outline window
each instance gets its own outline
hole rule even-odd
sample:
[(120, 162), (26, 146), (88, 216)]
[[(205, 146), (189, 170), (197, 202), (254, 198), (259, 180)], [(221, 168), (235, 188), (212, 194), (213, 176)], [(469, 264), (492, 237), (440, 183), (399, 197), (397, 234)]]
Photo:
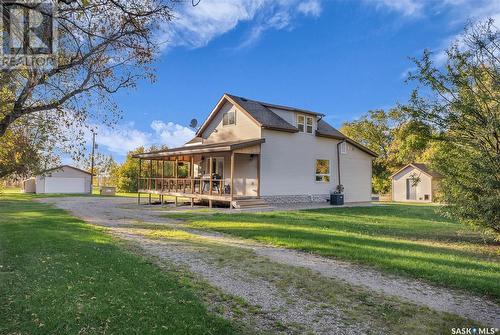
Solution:
[(312, 134), (313, 132), (313, 118), (311, 117), (306, 117), (306, 132)]
[(330, 182), (330, 160), (319, 159), (317, 161), (316, 159), (315, 180), (318, 182)]
[(347, 144), (346, 142), (342, 142), (340, 146), (340, 153), (342, 154), (346, 154), (347, 152)]
[(229, 125), (234, 125), (235, 123), (235, 113), (234, 109), (223, 114), (223, 124), (224, 126)]
[(301, 115), (297, 115), (297, 127), (300, 133), (301, 132), (305, 132), (311, 134), (313, 133), (313, 117)]
[(305, 126), (305, 117), (302, 115), (297, 115), (297, 125), (299, 132), (304, 132)]

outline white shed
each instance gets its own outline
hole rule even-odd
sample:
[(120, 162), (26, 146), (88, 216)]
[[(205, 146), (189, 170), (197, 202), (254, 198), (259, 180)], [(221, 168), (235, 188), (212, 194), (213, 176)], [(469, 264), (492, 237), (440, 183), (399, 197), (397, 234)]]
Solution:
[(435, 195), (441, 176), (437, 173), (430, 170), (426, 164), (420, 163), (411, 163), (402, 168), (391, 176), (392, 182), (392, 201), (411, 202), (431, 202), (435, 201)]
[[(91, 173), (68, 165), (63, 165), (44, 171), (35, 177), (35, 193), (40, 194), (70, 193), (77, 194), (91, 194)], [(25, 193), (33, 190), (25, 189)]]

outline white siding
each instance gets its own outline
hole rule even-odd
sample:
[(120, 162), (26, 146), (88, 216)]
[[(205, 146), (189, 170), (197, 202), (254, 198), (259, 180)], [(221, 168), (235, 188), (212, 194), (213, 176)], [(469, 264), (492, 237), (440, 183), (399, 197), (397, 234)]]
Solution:
[(341, 168), (341, 183), (344, 187), (345, 201), (350, 202), (371, 201), (372, 157), (372, 156), (349, 144), (347, 144), (347, 150), (346, 154), (340, 154)]
[[(65, 166), (58, 170), (48, 172), (44, 175), (38, 176), (36, 178), (36, 193), (40, 194), (47, 193), (74, 193), (74, 186), (70, 179), (66, 178), (81, 179), (78, 183), (83, 183), (84, 185), (83, 189), (79, 192), (75, 193), (90, 193), (90, 186), (91, 178), (90, 174), (85, 173), (79, 170), (69, 167)], [(46, 179), (51, 178), (62, 178), (61, 182), (63, 186), (66, 181), (69, 186), (66, 192), (60, 192), (61, 190), (57, 189), (57, 190), (46, 188)]]
[[(263, 136), (266, 140), (262, 147), (261, 192), (263, 196), (328, 194), (335, 189), (338, 183), (337, 155), (336, 151), (338, 140), (320, 137), (314, 135), (302, 133), (290, 133), (268, 130), (263, 130)], [(345, 202), (371, 201), (371, 165), (372, 157), (356, 148), (341, 156), (341, 179), (346, 191)], [(330, 183), (315, 182), (315, 165), (316, 159), (330, 159)]]
[[(205, 139), (204, 143), (210, 143), (223, 142), (261, 138), (261, 128), (248, 116), (230, 103), (226, 102), (217, 113), (212, 121), (211, 121), (202, 135)], [(222, 122), (223, 114), (232, 109), (236, 110), (235, 111), (236, 124), (224, 126)]]
[[(393, 201), (412, 202), (432, 202), (432, 178), (426, 174), (415, 168), (411, 166), (409, 166), (394, 176), (392, 180), (392, 195)], [(406, 200), (406, 180), (410, 178), (414, 174), (420, 178), (420, 181), (416, 187), (416, 200)], [(426, 194), (429, 195), (429, 200), (424, 200)]]

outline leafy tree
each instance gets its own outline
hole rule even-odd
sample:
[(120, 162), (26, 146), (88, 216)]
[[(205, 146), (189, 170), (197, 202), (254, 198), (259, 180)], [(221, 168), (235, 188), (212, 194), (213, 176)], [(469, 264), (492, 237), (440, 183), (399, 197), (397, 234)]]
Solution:
[(0, 178), (25, 178), (29, 176), (40, 172), (59, 163), (59, 158), (55, 152), (55, 144), (44, 121), (44, 117), (40, 115), (34, 115), (30, 120), (17, 120), (4, 135), (0, 139)]
[(92, 171), (91, 155), (88, 155), (85, 159), (82, 164), (80, 164), (83, 169), (92, 172), (96, 181), (96, 182), (92, 184), (99, 187), (102, 180), (105, 184), (114, 185), (116, 182), (111, 176), (112, 171), (116, 168), (117, 164), (111, 155), (107, 155), (100, 153), (95, 153), (94, 158), (94, 167), (93, 171)]
[[(46, 138), (52, 137), (44, 150), (57, 147), (81, 160), (84, 150), (84, 137), (89, 123), (102, 123), (111, 125), (119, 119), (120, 113), (111, 96), (120, 90), (132, 87), (140, 80), (144, 79), (154, 81), (154, 71), (150, 65), (161, 48), (158, 31), (159, 27), (172, 19), (173, 0), (85, 0), (83, 1), (55, 1), (58, 5), (58, 14), (54, 17), (51, 12), (46, 14), (56, 20), (59, 34), (58, 38), (57, 65), (51, 68), (31, 68), (2, 70), (0, 74), (0, 140), (7, 143), (9, 138), (27, 123), (31, 124), (27, 131), (34, 131)], [(4, 157), (15, 155), (15, 151), (7, 154), (4, 147)], [(32, 127), (35, 119), (39, 121), (36, 128)], [(31, 4), (25, 3), (22, 7), (29, 8)], [(36, 10), (44, 10), (44, 6), (39, 6)], [(30, 153), (31, 160), (37, 156)], [(6, 168), (2, 171), (13, 171)], [(37, 151), (41, 147), (37, 143)]]
[(415, 161), (422, 161), (422, 155), (427, 150), (433, 130), (430, 126), (422, 122), (408, 117), (406, 113), (399, 108), (394, 108), (387, 112), (383, 110), (378, 110), (370, 111), (359, 119), (352, 122), (343, 123), (341, 130), (344, 134), (364, 145), (379, 155), (373, 162), (373, 191), (379, 193), (389, 193), (391, 186), (390, 175), (402, 166)]
[[(152, 145), (147, 151), (144, 147), (140, 147), (128, 153), (124, 162), (120, 165), (113, 167), (111, 174), (112, 179), (115, 181), (118, 189), (123, 192), (137, 192), (138, 189), (137, 180), (139, 172), (139, 159), (131, 157), (134, 155), (148, 151), (164, 150), (168, 148), (165, 146), (158, 146)], [(174, 173), (173, 168), (174, 165), (170, 162), (165, 162), (164, 167), (164, 174), (165, 178), (169, 177), (173, 177)], [(149, 165), (143, 161), (142, 164), (141, 177), (149, 177), (150, 175)], [(158, 171), (154, 162), (152, 166), (153, 170), (153, 174), (161, 175), (161, 168), (158, 164)], [(184, 172), (183, 168), (179, 167), (179, 175)]]
[[(125, 160), (122, 164), (115, 167), (111, 170), (112, 177), (116, 182), (116, 186), (119, 191), (126, 192), (137, 192), (138, 188), (137, 180), (139, 171), (139, 160), (132, 157), (133, 155), (145, 152), (145, 147), (140, 147), (129, 152)], [(148, 173), (145, 170), (144, 173)]]
[(500, 71), (500, 48), (499, 31), (492, 20), (467, 27), (461, 39), (447, 50), (447, 62), (442, 68), (434, 64), (430, 52), (425, 51), (421, 59), (415, 60), (417, 71), (411, 75), (410, 79), (417, 81), (422, 88), (414, 91), (410, 103), (406, 108), (407, 113), (420, 121), (438, 129), (439, 133), (434, 136), (441, 142), (432, 155), (434, 168), (445, 176), (442, 185), (443, 200), (448, 204), (443, 208), (447, 214), (469, 224), (488, 228), (500, 234)]

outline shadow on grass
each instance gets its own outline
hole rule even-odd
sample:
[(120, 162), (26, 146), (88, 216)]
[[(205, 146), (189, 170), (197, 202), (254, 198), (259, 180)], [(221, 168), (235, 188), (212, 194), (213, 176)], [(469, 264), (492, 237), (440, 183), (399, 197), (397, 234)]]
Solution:
[(260, 241), (269, 244), (316, 253), (322, 255), (367, 264), (390, 272), (428, 280), (434, 283), (473, 291), (477, 293), (490, 296), (500, 301), (500, 269), (498, 243), (491, 241), (487, 244), (493, 248), (493, 252), (486, 253), (481, 248), (485, 246), (477, 243), (483, 239), (473, 232), (462, 233), (463, 226), (458, 225), (436, 215), (431, 206), (391, 205), (384, 208), (379, 207), (312, 210), (291, 212), (224, 214), (216, 214), (202, 217), (193, 214), (175, 215), (176, 218), (187, 219), (191, 227), (214, 230)]

